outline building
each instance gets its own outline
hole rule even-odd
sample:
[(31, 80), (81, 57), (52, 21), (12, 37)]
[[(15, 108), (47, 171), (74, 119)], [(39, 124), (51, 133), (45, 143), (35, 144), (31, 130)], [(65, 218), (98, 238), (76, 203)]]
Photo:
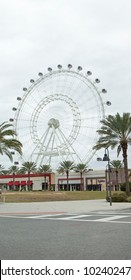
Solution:
[(55, 188), (55, 174), (53, 173), (44, 173), (40, 174), (30, 174), (30, 181), (28, 175), (29, 174), (22, 174), (4, 175), (0, 175), (0, 187), (1, 189), (14, 190), (27, 190), (27, 188), (28, 186), (30, 190), (38, 191), (36, 190), (49, 190), (52, 188), (50, 187)]
[[(82, 175), (82, 181), (79, 173), (71, 172), (70, 171), (68, 183), (69, 183), (69, 190), (71, 191), (75, 191), (80, 190), (80, 186), (82, 185), (82, 190), (90, 190), (88, 191), (95, 190), (93, 191), (97, 190), (101, 191), (106, 190), (106, 184), (105, 171), (103, 170), (91, 170), (86, 173)], [(66, 174), (63, 174), (61, 175), (57, 173), (55, 175), (55, 190), (57, 191), (62, 190), (66, 191), (67, 189), (67, 179)]]
[[(30, 181), (27, 174), (0, 175), (0, 188), (4, 188), (8, 190), (27, 190), (27, 189), (35, 191), (49, 190), (60, 191), (66, 191), (67, 189), (67, 179), (66, 174), (50, 173), (45, 173), (39, 174), (35, 173), (37, 174), (30, 174)], [(109, 185), (109, 180), (110, 182), (111, 190), (117, 190), (118, 186), (125, 181), (124, 174), (124, 169), (114, 170), (116, 169), (111, 169), (109, 175), (109, 172), (104, 170), (90, 170), (86, 173), (82, 175), (82, 179), (79, 173), (74, 172), (70, 172), (69, 174), (69, 178), (68, 182), (70, 191), (79, 191), (80, 189), (90, 191), (105, 191), (108, 189)], [(129, 173), (131, 173), (131, 170), (129, 170)]]
[[(125, 175), (124, 168), (116, 169), (115, 168), (111, 168), (110, 170), (110, 174), (109, 176), (109, 171), (106, 170), (106, 175), (107, 185), (109, 185), (109, 177), (110, 175), (110, 180), (111, 190), (118, 190), (120, 189), (120, 185), (124, 183), (125, 183)], [(130, 175), (131, 173), (131, 169), (128, 169), (128, 174)], [(131, 177), (129, 176), (129, 182), (131, 181)]]

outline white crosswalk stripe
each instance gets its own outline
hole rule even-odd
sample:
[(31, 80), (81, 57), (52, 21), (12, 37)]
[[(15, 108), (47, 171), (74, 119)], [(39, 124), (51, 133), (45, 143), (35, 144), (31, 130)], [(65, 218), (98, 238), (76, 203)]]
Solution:
[(72, 219), (70, 220), (75, 219), (86, 217), (93, 216), (91, 215), (85, 214), (87, 215), (79, 215), (75, 216), (77, 215), (66, 217), (61, 218), (61, 217), (57, 219), (60, 220), (68, 220)]
[(122, 216), (118, 215), (114, 215), (116, 216), (110, 216), (98, 219), (96, 220), (98, 221), (100, 221), (103, 222), (101, 221), (105, 222), (103, 221), (107, 222), (113, 220), (117, 220), (122, 218), (126, 218), (128, 216), (124, 216), (120, 215)]
[(23, 213), (19, 214), (0, 214), (0, 218), (12, 218), (23, 219), (42, 220), (63, 221), (78, 222), (76, 221), (83, 222), (93, 222), (112, 223), (127, 224), (131, 224), (131, 214), (130, 212), (124, 213), (120, 212), (116, 213), (117, 212), (111, 213), (107, 213), (100, 211), (102, 212), (91, 212), (86, 214), (84, 213), (78, 214), (74, 213), (51, 213), (35, 215), (30, 213), (26, 214)]
[(36, 216), (38, 215), (34, 216), (29, 216), (25, 218), (36, 219), (41, 219), (50, 217), (55, 216), (55, 217), (60, 216), (62, 215), (60, 214), (48, 214), (44, 215), (40, 215)]
[[(46, 217), (42, 219), (46, 219), (53, 220), (71, 221), (88, 222), (100, 222), (117, 223), (121, 223), (126, 224), (124, 223), (130, 224), (131, 222), (123, 219), (129, 217), (129, 215), (123, 215), (103, 214), (100, 215), (99, 213), (98, 215), (95, 213), (89, 213), (91, 214), (86, 214), (76, 215), (74, 214), (73, 216), (71, 215), (64, 217), (65, 216), (57, 217), (55, 215), (52, 217)], [(131, 214), (130, 217), (131, 219)], [(100, 217), (101, 215), (101, 219)], [(121, 220), (122, 218), (123, 220)]]

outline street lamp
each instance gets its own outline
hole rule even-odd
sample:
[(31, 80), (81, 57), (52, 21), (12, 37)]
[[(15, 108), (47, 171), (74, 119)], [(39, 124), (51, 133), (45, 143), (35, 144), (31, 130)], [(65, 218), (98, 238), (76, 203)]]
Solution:
[(108, 165), (107, 163), (105, 172), (106, 178), (106, 201), (108, 197), (108, 178), (107, 174), (108, 170)]
[(108, 165), (108, 174), (109, 188), (109, 196), (110, 206), (112, 206), (112, 201), (111, 190), (110, 175), (110, 162), (109, 153), (109, 149), (107, 148), (105, 148), (105, 155), (104, 153), (103, 161), (107, 161), (108, 162), (107, 167)]

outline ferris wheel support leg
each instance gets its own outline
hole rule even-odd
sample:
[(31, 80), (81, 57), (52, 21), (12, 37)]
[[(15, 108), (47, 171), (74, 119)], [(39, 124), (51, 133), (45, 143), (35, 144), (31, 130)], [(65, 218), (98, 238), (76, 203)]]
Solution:
[[(53, 132), (52, 132), (46, 146), (45, 151), (46, 152), (48, 148), (50, 143), (53, 136)], [(41, 159), (40, 164), (41, 165), (45, 156), (43, 152), (43, 155)]]
[[(59, 145), (63, 144), (62, 143), (61, 140), (60, 140), (55, 128), (54, 127), (54, 131), (55, 139), (54, 137), (55, 141), (57, 152), (60, 158), (61, 157), (63, 161), (64, 159), (63, 154), (61, 152), (59, 148), (58, 150)], [(59, 140), (59, 144), (58, 145), (57, 138)]]
[[(45, 131), (44, 135), (43, 134), (40, 140), (41, 141), (44, 136), (43, 142), (43, 144), (46, 140), (48, 134), (49, 128)], [(39, 141), (32, 153), (31, 156), (32, 157), (35, 152), (38, 148), (39, 146)], [(38, 162), (39, 158), (40, 154), (39, 156), (41, 150), (42, 144), (41, 146), (39, 152), (36, 158), (36, 164)]]
[[(69, 150), (70, 156), (71, 156), (73, 161), (74, 161), (74, 159), (70, 151), (68, 146), (69, 146), (67, 138), (65, 136), (59, 128), (59, 130), (61, 135), (66, 145), (68, 150)], [(81, 159), (80, 158), (73, 147), (72, 147), (71, 143), (70, 146), (72, 150), (75, 154), (81, 163)]]
[[(64, 140), (64, 144), (68, 152), (67, 156), (67, 158), (69, 153), (72, 158), (73, 161), (73, 159), (72, 154), (71, 154), (67, 144), (65, 141), (65, 140), (62, 135), (61, 132), (62, 131), (58, 128), (57, 128), (61, 136), (61, 137), (60, 139), (59, 134), (57, 134), (57, 138), (58, 138), (61, 145), (62, 146)], [(62, 156), (62, 157), (64, 161), (64, 158), (61, 151), (59, 149), (59, 155)]]
[[(53, 150), (54, 145), (55, 135), (53, 135), (53, 139), (51, 149), (52, 152)], [(49, 165), (51, 165), (51, 154), (49, 157)]]

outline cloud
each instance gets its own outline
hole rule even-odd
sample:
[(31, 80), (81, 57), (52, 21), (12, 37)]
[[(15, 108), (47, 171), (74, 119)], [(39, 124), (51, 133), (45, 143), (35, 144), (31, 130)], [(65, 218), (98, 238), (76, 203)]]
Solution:
[(84, 74), (87, 70), (91, 70), (94, 78), (100, 78), (101, 82), (101, 88), (106, 88), (108, 93), (105, 99), (112, 101), (112, 107), (106, 107), (106, 114), (120, 112), (120, 113), (130, 111), (130, 92), (131, 70), (130, 72), (131, 58), (130, 52), (131, 44), (131, 4), (130, 0), (109, 0), (54, 0), (1, 0), (0, 21), (0, 92), (1, 104), (0, 102), (1, 121), (8, 120), (13, 114), (12, 107), (18, 105), (17, 96), (22, 96), (23, 93), (22, 88), (29, 85), (30, 78), (38, 79), (37, 73), (41, 71), (45, 74), (49, 65), (55, 70), (60, 62), (66, 69), (68, 63), (71, 63), (75, 69), (81, 64)]

